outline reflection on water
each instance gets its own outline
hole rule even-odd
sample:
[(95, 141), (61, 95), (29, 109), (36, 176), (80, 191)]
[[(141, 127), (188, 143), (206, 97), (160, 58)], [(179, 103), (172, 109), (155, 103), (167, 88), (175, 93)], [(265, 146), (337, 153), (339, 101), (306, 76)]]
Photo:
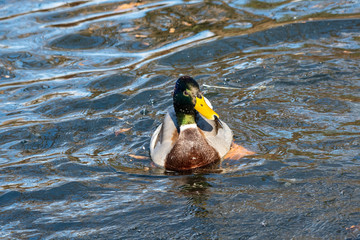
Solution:
[[(0, 8), (0, 207), (1, 237), (7, 239), (21, 238), (46, 239), (90, 238), (111, 239), (117, 238), (156, 239), (358, 239), (360, 218), (358, 203), (360, 198), (359, 185), (359, 115), (359, 56), (360, 4), (355, 1), (264, 1), (242, 0), (220, 1), (33, 1), (4, 1)], [(234, 131), (235, 141), (258, 154), (237, 161), (227, 160), (215, 168), (182, 175), (154, 168), (149, 158), (149, 141), (152, 133), (165, 114), (165, 109), (172, 104), (171, 94), (175, 80), (182, 74), (191, 75), (199, 82), (204, 93), (211, 101), (220, 115)]]
[(201, 175), (194, 175), (192, 176), (188, 176), (183, 179), (183, 181), (185, 181), (184, 185), (180, 186), (180, 191), (187, 199), (188, 197), (188, 210), (189, 214), (193, 214), (198, 218), (206, 218), (208, 215), (208, 211), (206, 208), (206, 204), (209, 197), (209, 195), (207, 191), (211, 186), (207, 181), (206, 177), (205, 177)]

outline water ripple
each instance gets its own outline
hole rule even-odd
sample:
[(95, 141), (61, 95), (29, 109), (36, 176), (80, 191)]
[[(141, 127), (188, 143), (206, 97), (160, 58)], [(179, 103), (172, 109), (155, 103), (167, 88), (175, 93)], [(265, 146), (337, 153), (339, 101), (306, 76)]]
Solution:
[[(359, 34), (360, 27), (359, 4), (355, 1), (259, 1), (255, 0), (207, 1), (66, 1), (8, 1), (0, 6), (0, 161), (0, 236), (9, 239), (127, 238), (146, 239), (161, 238), (198, 239), (293, 239), (327, 239), (336, 238), (357, 239), (359, 219), (359, 107)], [(226, 159), (216, 170), (185, 175), (154, 168), (149, 157), (149, 141), (152, 133), (161, 121), (168, 106), (172, 104), (171, 92), (176, 78), (184, 74), (194, 76), (222, 119), (233, 129), (235, 142), (255, 151), (256, 155), (236, 161)]]

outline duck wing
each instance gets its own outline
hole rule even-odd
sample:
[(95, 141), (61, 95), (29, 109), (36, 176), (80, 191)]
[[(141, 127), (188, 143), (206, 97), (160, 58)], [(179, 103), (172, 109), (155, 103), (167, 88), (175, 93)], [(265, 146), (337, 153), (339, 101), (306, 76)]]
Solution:
[(165, 167), (165, 161), (166, 157), (173, 147), (175, 143), (178, 138), (178, 128), (176, 119), (176, 115), (173, 107), (170, 107), (167, 112), (163, 121), (158, 127), (153, 134), (150, 143), (150, 153), (151, 157), (155, 164), (160, 165), (158, 166)]

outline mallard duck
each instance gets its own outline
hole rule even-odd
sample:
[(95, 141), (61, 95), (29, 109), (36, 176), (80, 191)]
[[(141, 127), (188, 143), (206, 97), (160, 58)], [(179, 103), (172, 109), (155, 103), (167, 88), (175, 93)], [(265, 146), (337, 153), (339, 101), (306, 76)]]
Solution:
[(218, 161), (225, 156), (230, 149), (233, 138), (233, 133), (226, 123), (220, 120), (219, 116), (212, 108), (210, 101), (204, 97), (200, 91), (198, 83), (192, 78), (188, 76), (183, 76), (178, 79), (175, 85), (173, 96), (173, 106), (169, 108), (162, 123), (155, 131), (152, 136), (150, 143), (150, 154), (152, 159), (155, 164), (168, 170), (181, 171), (185, 171), (207, 166)]

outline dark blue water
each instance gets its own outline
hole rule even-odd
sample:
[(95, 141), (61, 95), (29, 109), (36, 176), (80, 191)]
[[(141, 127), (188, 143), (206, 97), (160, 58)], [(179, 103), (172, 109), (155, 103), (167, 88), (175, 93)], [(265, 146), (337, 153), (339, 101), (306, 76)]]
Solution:
[[(5, 239), (359, 239), (360, 229), (360, 64), (360, 3), (356, 1), (333, 0), (329, 1), (242, 1), (22, 1), (0, 0), (0, 238)], [(237, 161), (225, 160), (217, 171), (181, 175), (154, 168), (149, 157), (149, 143), (151, 135), (164, 116), (166, 108), (172, 104), (171, 94), (175, 80), (181, 75), (191, 75), (198, 81), (204, 93), (212, 102), (220, 116), (234, 130), (235, 142), (257, 153)]]

